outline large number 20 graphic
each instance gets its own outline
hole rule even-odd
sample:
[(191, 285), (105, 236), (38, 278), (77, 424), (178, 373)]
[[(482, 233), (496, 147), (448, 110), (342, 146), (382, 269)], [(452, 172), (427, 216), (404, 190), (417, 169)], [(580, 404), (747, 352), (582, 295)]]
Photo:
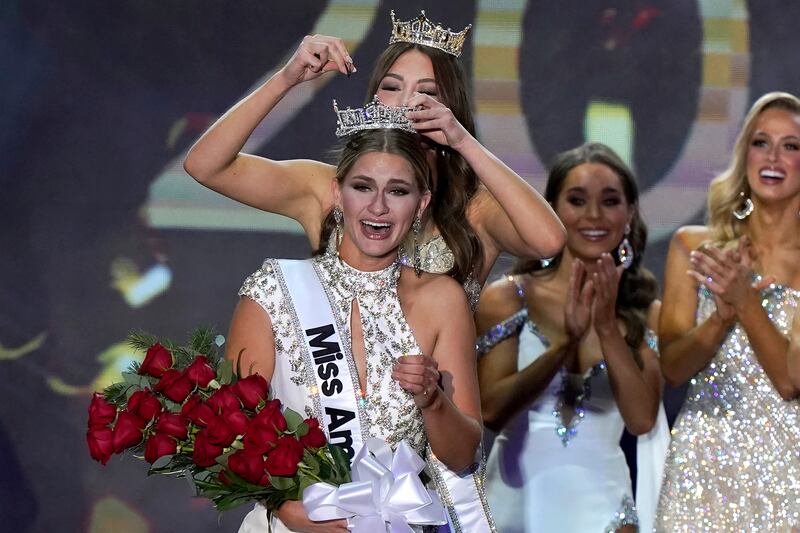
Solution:
[[(364, 101), (369, 71), (388, 41), (390, 8), (406, 20), (425, 8), (428, 15), (456, 29), (471, 23), (475, 26), (462, 58), (472, 80), (479, 134), (489, 148), (537, 186), (541, 186), (545, 168), (555, 154), (589, 139), (607, 142), (627, 155), (643, 186), (642, 207), (650, 223), (654, 240), (665, 238), (679, 225), (698, 218), (703, 211), (708, 180), (728, 163), (732, 141), (751, 100), (767, 90), (796, 90), (800, 85), (800, 70), (789, 68), (792, 47), (784, 41), (800, 39), (789, 29), (779, 31), (797, 17), (759, 3), (750, 7), (741, 0), (723, 3), (711, 0), (602, 0), (458, 1), (442, 4), (333, 1), (323, 11), (311, 31), (344, 37), (360, 71), (351, 78), (335, 75), (293, 91), (254, 135), (246, 150), (278, 159), (323, 157), (333, 140), (331, 102), (334, 98), (344, 105), (358, 105)], [(153, 226), (181, 226), (180, 220), (159, 215), (159, 185), (180, 182), (188, 188), (196, 186), (177, 171), (177, 162), (172, 162), (154, 184), (149, 204)], [(226, 219), (239, 229), (300, 231), (261, 213)], [(243, 212), (247, 209), (196, 191), (191, 195), (225, 209)], [(750, 41), (760, 45), (751, 64)], [(604, 129), (603, 109), (613, 110)], [(620, 114), (629, 122), (628, 128), (618, 126)], [(781, 45), (769, 46), (780, 37)], [(748, 8), (758, 9), (751, 17)], [(762, 49), (776, 51), (765, 55)]]

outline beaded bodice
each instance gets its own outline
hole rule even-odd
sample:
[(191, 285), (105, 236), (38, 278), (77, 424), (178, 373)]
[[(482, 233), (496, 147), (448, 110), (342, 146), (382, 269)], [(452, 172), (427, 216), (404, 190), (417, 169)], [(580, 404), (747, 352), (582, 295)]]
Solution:
[[(424, 243), (420, 243), (418, 247), (420, 270), (436, 274), (447, 274), (453, 267), (455, 263), (454, 255), (442, 235), (435, 235)], [(477, 308), (481, 289), (481, 284), (471, 276), (463, 284), (472, 312)], [(401, 263), (406, 266), (413, 267), (414, 263), (413, 256), (414, 252), (413, 235), (409, 234), (398, 252)]]
[[(401, 308), (397, 292), (397, 286), (402, 267), (398, 262), (378, 272), (365, 272), (354, 269), (331, 253), (310, 260), (329, 300), (319, 305), (330, 305), (337, 328), (340, 332), (357, 395), (354, 401), (358, 408), (363, 437), (379, 437), (393, 445), (404, 439), (422, 456), (426, 443), (423, 420), (410, 395), (390, 377), (396, 359), (402, 355), (422, 353)], [(266, 260), (262, 267), (245, 281), (240, 293), (258, 302), (270, 316), (276, 348), (276, 363), (272, 383), (276, 396), (281, 398), (281, 389), (300, 388), (302, 392), (304, 406), (289, 406), (300, 408), (322, 420), (319, 401), (312, 392), (316, 388), (315, 367), (304, 349), (302, 332), (276, 260)], [(358, 374), (352, 354), (350, 320), (353, 301), (357, 302), (363, 334), (365, 359), (365, 381), (363, 389), (358, 382)], [(288, 396), (296, 396), (296, 391), (286, 390)]]

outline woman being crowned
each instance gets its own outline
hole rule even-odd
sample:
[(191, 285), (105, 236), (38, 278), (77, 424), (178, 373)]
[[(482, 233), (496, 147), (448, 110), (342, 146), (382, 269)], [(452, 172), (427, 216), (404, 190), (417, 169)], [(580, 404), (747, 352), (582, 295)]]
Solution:
[[(400, 263), (397, 250), (411, 231), (412, 239), (421, 231), (421, 220), (430, 200), (430, 168), (425, 152), (401, 108), (388, 108), (374, 102), (368, 110), (340, 110), (338, 135), (345, 141), (331, 185), (335, 208), (323, 223), (321, 245), (314, 257), (307, 260), (268, 260), (245, 281), (231, 325), (226, 356), (240, 359), (241, 367), (270, 379), (274, 394), (289, 407), (318, 420), (332, 443), (342, 446), (351, 459), (367, 439), (378, 437), (393, 447), (404, 440), (423, 457), (427, 450), (451, 470), (458, 471), (472, 464), (482, 435), (474, 352), (474, 328), (466, 296), (459, 283), (451, 277), (417, 271)], [(348, 532), (346, 520), (312, 521), (299, 501), (287, 501), (270, 516), (260, 504), (246, 517), (239, 532), (272, 531)]]

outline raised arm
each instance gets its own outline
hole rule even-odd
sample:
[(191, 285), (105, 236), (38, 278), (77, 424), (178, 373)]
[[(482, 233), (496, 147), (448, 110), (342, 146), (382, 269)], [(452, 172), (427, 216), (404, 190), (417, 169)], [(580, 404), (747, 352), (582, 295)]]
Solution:
[(413, 395), (415, 403), (422, 413), (429, 442), (435, 456), (451, 470), (459, 471), (473, 464), (482, 433), (475, 351), (475, 331), (465, 294), (460, 285), (449, 277), (428, 275), (437, 278), (422, 289), (426, 292), (425, 301), (420, 303), (425, 307), (426, 322), (435, 332), (435, 341), (430, 355), (410, 355), (400, 358), (394, 369), (393, 376), (403, 388)]
[(562, 224), (550, 206), (536, 190), (486, 148), (460, 124), (447, 107), (430, 96), (418, 93), (406, 104), (412, 108), (423, 108), (408, 114), (417, 130), (439, 143), (459, 152), (471, 167), (486, 188), (478, 194), (467, 214), (483, 244), (485, 256), (479, 282), (485, 282), (499, 253), (504, 251), (521, 258), (552, 257), (560, 251), (566, 240), (566, 233)]
[(311, 160), (276, 161), (241, 153), (246, 141), (258, 125), (294, 86), (334, 70), (347, 74), (353, 70), (352, 62), (341, 40), (331, 37), (317, 35), (306, 37), (287, 64), (253, 92), (231, 108), (205, 132), (190, 150), (184, 163), (185, 170), (200, 183), (230, 198), (263, 210), (288, 216), (301, 223), (315, 245), (321, 220), (332, 204), (330, 184), (334, 171), (329, 165)]

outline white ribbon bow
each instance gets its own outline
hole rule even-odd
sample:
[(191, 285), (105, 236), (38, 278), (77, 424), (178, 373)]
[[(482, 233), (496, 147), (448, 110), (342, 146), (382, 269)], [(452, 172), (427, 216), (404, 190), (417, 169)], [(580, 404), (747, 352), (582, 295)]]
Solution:
[(426, 464), (404, 440), (400, 442), (395, 452), (382, 440), (373, 437), (367, 441), (354, 457), (351, 475), (353, 481), (337, 487), (324, 482), (317, 483), (306, 488), (303, 495), (303, 506), (311, 520), (320, 521), (344, 518), (348, 519), (349, 528), (355, 533), (374, 533), (379, 530), (394, 533), (413, 533), (412, 525), (444, 525), (446, 521), (445, 513), (437, 494), (423, 485), (418, 475)]

